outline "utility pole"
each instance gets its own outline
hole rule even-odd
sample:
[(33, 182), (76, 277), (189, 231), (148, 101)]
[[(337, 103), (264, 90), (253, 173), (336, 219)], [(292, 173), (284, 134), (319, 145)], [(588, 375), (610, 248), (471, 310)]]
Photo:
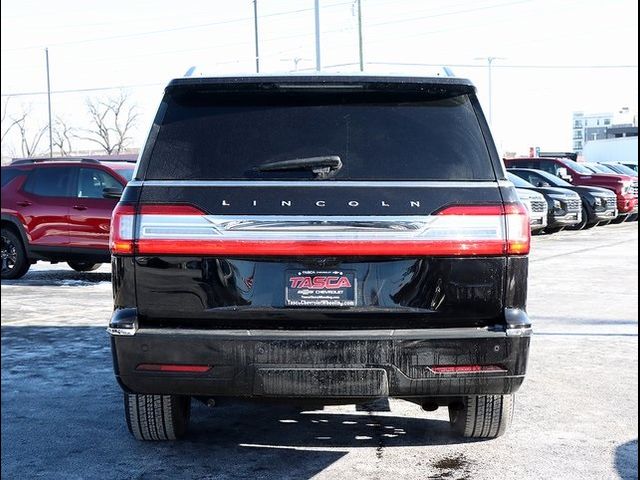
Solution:
[(48, 111), (48, 120), (49, 140), (49, 144), (50, 158), (54, 157), (53, 156), (53, 151), (52, 128), (52, 120), (51, 97), (50, 78), (49, 59), (48, 48), (45, 48), (46, 69), (47, 85)]
[(493, 61), (498, 60), (503, 60), (506, 58), (502, 57), (486, 56), (488, 57), (476, 57), (475, 60), (486, 60), (488, 68), (488, 120), (490, 126), (492, 123), (492, 65)]
[(364, 70), (363, 46), (362, 23), (362, 0), (357, 0), (358, 29), (359, 49), (359, 61), (360, 71), (363, 72)]
[(319, 0), (315, 0), (314, 11), (315, 9), (315, 39), (316, 61), (316, 69), (318, 72), (321, 71), (321, 56), (320, 33), (320, 23)]
[(257, 2), (257, 0), (253, 0), (254, 18), (254, 26), (255, 48), (255, 53), (256, 73), (260, 73), (259, 54), (259, 48), (258, 25)]

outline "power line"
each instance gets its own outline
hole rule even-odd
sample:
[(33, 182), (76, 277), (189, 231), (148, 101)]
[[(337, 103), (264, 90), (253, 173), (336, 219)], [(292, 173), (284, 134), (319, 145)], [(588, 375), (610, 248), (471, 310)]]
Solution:
[[(166, 85), (166, 83), (149, 83), (145, 84), (134, 84), (114, 86), (77, 89), (72, 89), (52, 91), (49, 93), (54, 94), (79, 93), (87, 92), (100, 91), (133, 88), (140, 88)], [(1, 97), (13, 97), (28, 96), (47, 95), (48, 91), (38, 91), (36, 92), (28, 92), (6, 93), (0, 94)]]
[[(0, 51), (5, 52), (35, 49), (90, 43), (102, 41), (132, 38), (186, 30), (202, 28), (219, 25), (249, 21), (254, 19), (254, 17), (244, 17), (227, 20), (190, 25), (128, 34), (101, 37), (79, 40), (73, 40), (64, 42), (52, 43), (46, 45), (40, 45), (2, 49)], [(304, 9), (292, 10), (262, 15), (258, 18), (266, 18), (287, 15), (297, 13), (312, 11), (313, 7)], [(349, 1), (347, 2), (337, 3), (324, 6), (322, 8), (328, 8), (343, 5), (351, 4), (353, 2)]]
[(471, 13), (481, 11), (527, 3), (530, 3), (534, 0), (520, 0), (504, 3), (491, 5), (454, 11), (440, 13), (438, 14), (432, 14), (424, 16), (393, 20), (368, 24), (367, 27), (388, 25), (409, 22), (419, 20), (436, 18), (467, 13)]
[[(515, 69), (629, 69), (638, 68), (638, 65), (628, 64), (606, 65), (555, 65), (533, 64), (529, 65), (523, 64), (500, 64), (498, 65), (493, 65), (492, 68)], [(386, 65), (409, 66), (440, 67), (444, 64), (415, 63), (411, 62), (367, 62), (367, 64), (374, 65)], [(447, 64), (448, 67), (467, 68), (486, 68), (486, 64)]]

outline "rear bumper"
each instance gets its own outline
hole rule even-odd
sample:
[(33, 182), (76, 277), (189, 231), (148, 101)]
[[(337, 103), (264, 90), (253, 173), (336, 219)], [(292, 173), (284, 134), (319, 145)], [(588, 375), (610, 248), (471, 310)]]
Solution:
[[(386, 396), (402, 398), (512, 393), (519, 388), (525, 376), (531, 328), (518, 328), (496, 331), (485, 328), (457, 328), (421, 330), (259, 331), (140, 329), (132, 336), (111, 335), (111, 342), (116, 376), (123, 389), (128, 392), (154, 394), (177, 394), (207, 396), (339, 398), (372, 398)], [(139, 364), (206, 365), (211, 369), (203, 373), (137, 371)], [(480, 365), (501, 367), (499, 371), (476, 373), (434, 373), (430, 366)]]

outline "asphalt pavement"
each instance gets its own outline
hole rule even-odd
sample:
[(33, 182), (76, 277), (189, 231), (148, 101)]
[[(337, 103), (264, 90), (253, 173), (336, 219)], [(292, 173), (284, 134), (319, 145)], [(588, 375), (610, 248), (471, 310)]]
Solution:
[(633, 479), (638, 477), (638, 224), (634, 223), (534, 238), (530, 272), (529, 311), (535, 326), (527, 378), (517, 397), (515, 421), (507, 435), (494, 441), (464, 442), (451, 434), (445, 409), (427, 413), (411, 403), (394, 400), (363, 406), (330, 406), (312, 412), (291, 406), (223, 402), (211, 409), (194, 401), (190, 434), (184, 441), (172, 443), (144, 443), (135, 441), (127, 431), (123, 414), (122, 395), (113, 377), (108, 337), (104, 330), (112, 308), (109, 268), (105, 265), (95, 272), (80, 274), (60, 265), (38, 264), (20, 281), (2, 281), (2, 479), (178, 479), (303, 478), (394, 479)]

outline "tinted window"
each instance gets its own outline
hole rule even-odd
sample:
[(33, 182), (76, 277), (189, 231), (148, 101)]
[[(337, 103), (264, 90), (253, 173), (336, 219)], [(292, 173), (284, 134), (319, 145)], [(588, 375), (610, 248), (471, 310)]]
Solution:
[(617, 173), (615, 170), (605, 165), (595, 164), (590, 164), (586, 165), (580, 165), (590, 170), (595, 173), (613, 174)]
[[(553, 175), (556, 175), (558, 167), (559, 168), (561, 168), (561, 166), (550, 160), (541, 160), (538, 167), (537, 168)], [(531, 167), (534, 168), (536, 167)]]
[(619, 164), (605, 164), (604, 166), (612, 170), (613, 172), (631, 176), (637, 176), (637, 172), (631, 168), (630, 168), (625, 165)]
[(74, 172), (74, 168), (60, 167), (48, 167), (46, 168), (36, 168), (30, 174), (25, 183), (24, 190), (36, 195), (52, 197), (63, 197), (70, 196), (70, 185)]
[(496, 180), (473, 104), (467, 95), (429, 100), (399, 102), (377, 101), (361, 96), (356, 101), (348, 94), (298, 95), (294, 98), (281, 94), (274, 97), (257, 96), (229, 99), (218, 96), (192, 93), (166, 99), (167, 109), (146, 170), (145, 179), (275, 179), (312, 178), (309, 171), (257, 172), (261, 164), (291, 159), (335, 155), (341, 158), (343, 167), (334, 178), (357, 180)]
[(515, 187), (522, 188), (529, 188), (533, 186), (532, 184), (512, 173), (508, 173), (507, 176), (510, 182), (511, 181), (515, 186)]
[(522, 178), (528, 182), (536, 186), (541, 182), (545, 182), (551, 186), (558, 187), (571, 187), (573, 185), (560, 178), (546, 172), (541, 171), (537, 172), (533, 172), (524, 170), (522, 171), (514, 171), (514, 173)]
[(134, 170), (133, 168), (129, 169), (119, 168), (118, 170), (117, 168), (117, 173), (123, 177), (127, 182), (131, 181), (133, 174)]
[(122, 185), (112, 176), (106, 172), (98, 169), (90, 168), (82, 168), (80, 171), (78, 182), (77, 196), (83, 198), (103, 198), (103, 188), (122, 188)]
[(11, 168), (4, 169), (4, 167), (1, 171), (1, 186), (3, 187), (9, 183), (11, 181), (22, 173), (23, 173), (21, 170), (17, 169), (9, 169)]
[(576, 172), (580, 174), (587, 175), (589, 175), (593, 173), (590, 171), (582, 165), (578, 163), (571, 160), (563, 160), (563, 164), (569, 168), (573, 169)]

